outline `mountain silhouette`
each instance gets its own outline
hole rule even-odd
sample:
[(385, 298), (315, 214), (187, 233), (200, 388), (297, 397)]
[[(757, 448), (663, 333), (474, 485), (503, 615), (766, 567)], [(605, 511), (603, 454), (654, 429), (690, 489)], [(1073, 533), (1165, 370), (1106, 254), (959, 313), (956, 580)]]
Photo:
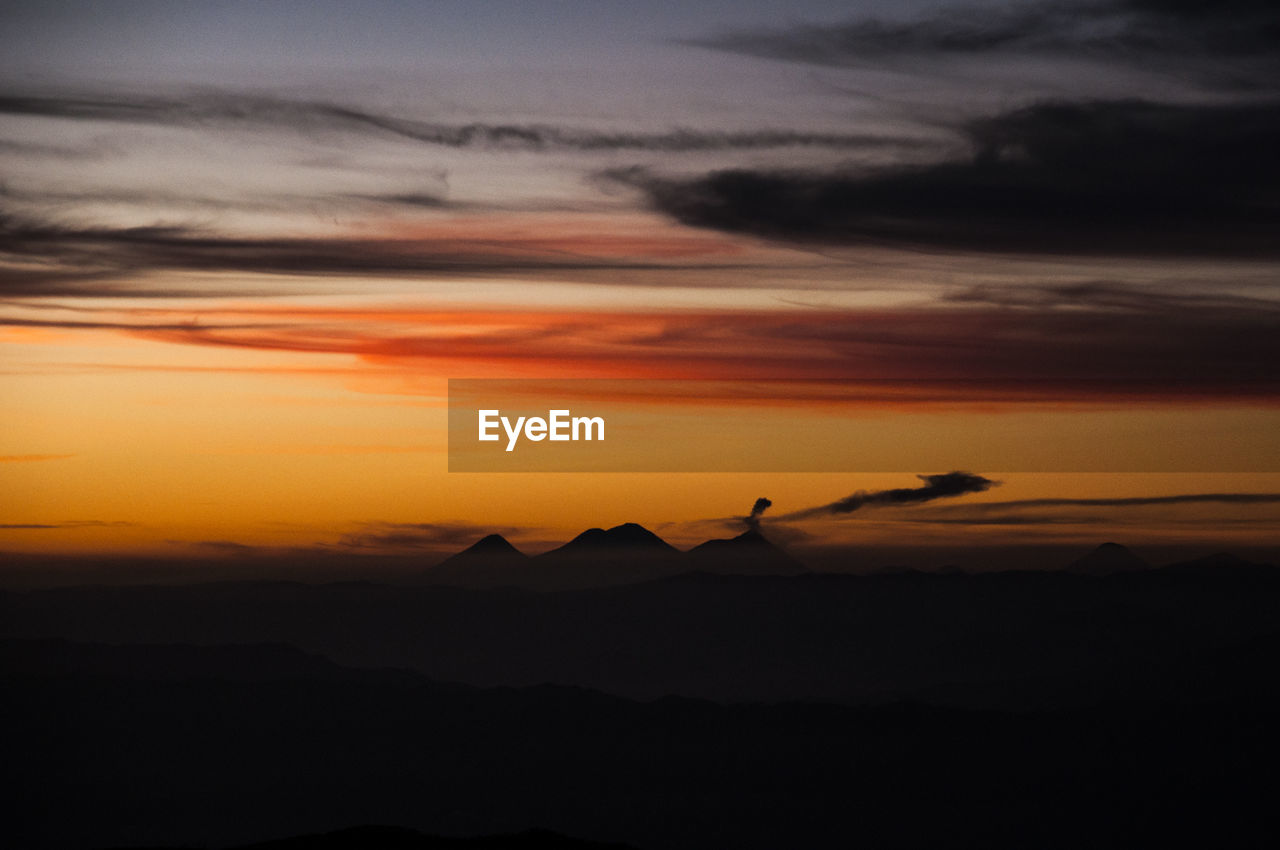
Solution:
[(426, 571), (424, 577), (427, 582), (472, 587), (515, 585), (523, 583), (530, 559), (500, 534), (489, 534), (467, 548), (449, 557)]
[(1122, 545), (1112, 542), (1107, 542), (1100, 545), (1086, 555), (1070, 563), (1066, 569), (1071, 572), (1090, 575), (1102, 575), (1121, 572), (1150, 569), (1150, 564)]
[(590, 528), (559, 547), (532, 557), (525, 555), (499, 534), (491, 534), (421, 573), (420, 580), (426, 583), (473, 588), (517, 587), (539, 590), (557, 590), (631, 583), (672, 576), (687, 569), (681, 552), (641, 525), (629, 522), (608, 529)]
[(454, 558), (473, 556), (493, 557), (498, 556), (512, 556), (521, 560), (527, 557), (501, 535), (496, 533), (485, 536), (471, 546), (459, 553)]
[(583, 532), (564, 545), (538, 556), (539, 559), (550, 560), (567, 557), (594, 556), (602, 555), (613, 556), (649, 556), (668, 557), (677, 555), (679, 551), (655, 534), (639, 524), (628, 522), (608, 529), (592, 528)]
[(752, 528), (733, 538), (709, 540), (692, 548), (686, 555), (694, 569), (707, 572), (743, 574), (795, 575), (807, 572), (805, 567), (771, 542), (757, 528)]
[(672, 576), (685, 570), (681, 552), (641, 525), (629, 522), (608, 529), (590, 528), (563, 545), (532, 558), (538, 572), (536, 580), (541, 588), (559, 589), (633, 583)]
[(535, 556), (526, 556), (499, 534), (491, 534), (427, 570), (421, 577), (426, 583), (475, 588), (518, 587), (540, 590), (556, 590), (636, 583), (691, 572), (746, 575), (799, 575), (809, 570), (753, 528), (733, 538), (709, 540), (684, 553), (641, 525), (628, 522), (607, 529), (589, 528), (561, 546)]

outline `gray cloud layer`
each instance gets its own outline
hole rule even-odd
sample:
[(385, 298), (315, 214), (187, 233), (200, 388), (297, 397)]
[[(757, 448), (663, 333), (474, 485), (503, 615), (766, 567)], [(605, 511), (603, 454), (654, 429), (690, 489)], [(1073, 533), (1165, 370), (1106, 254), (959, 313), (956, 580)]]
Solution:
[(685, 224), (788, 242), (855, 246), (896, 245), (993, 252), (1057, 254), (1280, 257), (1280, 158), (1280, 102), (1232, 105), (1180, 106), (1134, 101), (1039, 104), (971, 123), (965, 129), (973, 151), (969, 158), (928, 165), (857, 171), (726, 170), (693, 177), (663, 177), (642, 169), (611, 172), (613, 179), (640, 188), (652, 207)]

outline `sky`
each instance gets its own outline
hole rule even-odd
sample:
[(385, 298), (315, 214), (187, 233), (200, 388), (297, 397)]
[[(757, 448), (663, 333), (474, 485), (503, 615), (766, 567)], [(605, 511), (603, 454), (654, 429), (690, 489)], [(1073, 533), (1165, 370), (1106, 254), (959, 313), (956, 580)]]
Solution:
[[(640, 521), (681, 547), (736, 532), (757, 497), (773, 500), (761, 528), (802, 551), (824, 547), (1096, 545), (1104, 540), (1205, 552), (1280, 552), (1280, 436), (1276, 376), (1280, 320), (1280, 13), (1263, 1), (1109, 0), (996, 3), (536, 2), (0, 2), (0, 552), (229, 557), (255, 552), (444, 555), (493, 530), (536, 552), (590, 527)], [(451, 474), (446, 456), (448, 378), (720, 380), (736, 392), (642, 402), (652, 417), (682, 416), (699, 438), (715, 440), (747, 392), (768, 386), (764, 436), (743, 441), (743, 472)], [(996, 484), (935, 495), (926, 477), (964, 471)], [(859, 448), (866, 467), (813, 472), (840, 441)], [(854, 500), (854, 511), (818, 510), (857, 494), (921, 489), (929, 498)], [(785, 445), (809, 454), (801, 472), (754, 462)]]

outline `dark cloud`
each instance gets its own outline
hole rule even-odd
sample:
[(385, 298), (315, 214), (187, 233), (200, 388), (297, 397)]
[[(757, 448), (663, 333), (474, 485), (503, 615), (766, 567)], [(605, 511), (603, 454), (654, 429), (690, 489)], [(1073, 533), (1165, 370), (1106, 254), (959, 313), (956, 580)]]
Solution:
[(785, 29), (748, 30), (689, 40), (690, 44), (775, 59), (828, 66), (862, 66), (872, 58), (905, 54), (966, 53), (1019, 49), (1028, 50), (1061, 47), (1074, 41), (1079, 24), (1105, 7), (1086, 8), (1081, 6), (1043, 3), (988, 7), (957, 5), (934, 10), (930, 16), (909, 20), (858, 19), (828, 25), (803, 25)]
[(856, 67), (932, 57), (1001, 54), (1075, 56), (1177, 72), (1236, 86), (1276, 86), (1273, 72), (1280, 69), (1280, 7), (1269, 0), (1226, 0), (1220, 3), (1180, 0), (1054, 0), (1036, 3), (960, 3), (932, 8), (913, 19), (891, 20), (862, 17), (842, 23), (744, 31), (691, 40), (695, 45), (773, 59), (816, 65)]
[(1008, 510), (1014, 508), (1075, 507), (1134, 507), (1191, 504), (1220, 504), (1235, 505), (1280, 504), (1280, 493), (1203, 493), (1148, 497), (1080, 498), (1050, 498), (981, 503), (965, 506), (966, 510), (980, 512)]
[[(481, 208), (474, 204), (459, 204), (449, 201), (443, 192), (436, 193), (426, 190), (380, 194), (339, 193), (335, 194), (244, 193), (208, 194), (185, 187), (185, 191), (162, 190), (157, 188), (89, 187), (57, 189), (37, 188), (19, 189), (0, 183), (0, 197), (12, 207), (71, 208), (86, 204), (105, 204), (197, 212), (295, 212), (301, 208), (312, 210), (349, 210), (350, 201), (363, 201), (411, 206), (442, 208)], [(439, 181), (414, 177), (434, 187)]]
[(917, 504), (974, 493), (984, 492), (994, 486), (998, 486), (999, 482), (968, 472), (954, 471), (949, 473), (917, 476), (925, 484), (915, 488), (899, 488), (877, 491), (859, 491), (844, 498), (828, 504), (787, 514), (783, 519), (794, 520), (848, 514), (868, 506), (876, 507)]
[[(120, 281), (121, 271), (82, 272), (72, 269), (47, 270), (37, 273), (25, 272), (19, 268), (9, 269), (0, 267), (0, 303), (6, 298), (48, 297), (89, 298), (164, 299), (221, 297), (228, 294), (227, 290), (156, 285), (152, 281), (145, 285), (132, 281)], [(297, 293), (284, 286), (274, 289), (257, 288), (249, 289), (235, 288), (233, 294), (242, 297), (272, 297)]]
[(375, 202), (433, 209), (443, 209), (452, 205), (445, 196), (422, 193), (389, 193), (382, 195), (362, 195), (357, 197), (364, 200), (370, 200)]
[(0, 296), (100, 294), (170, 296), (174, 290), (144, 286), (139, 289), (117, 287), (114, 292), (103, 291), (106, 282), (163, 270), (234, 271), (303, 276), (388, 275), (426, 276), (555, 274), (574, 271), (701, 270), (730, 267), (725, 265), (591, 256), (588, 244), (580, 254), (562, 245), (540, 246), (536, 240), (507, 243), (494, 239), (441, 237), (410, 239), (380, 239), (277, 237), (236, 237), (179, 226), (116, 228), (42, 222), (0, 212), (0, 264), (0, 292)]
[[(1272, 299), (1230, 293), (1188, 290), (1188, 284), (1174, 280), (1143, 287), (1112, 281), (1099, 280), (1064, 284), (1038, 284), (1027, 282), (1016, 285), (977, 285), (954, 290), (943, 294), (939, 299), (945, 303), (991, 306), (1014, 310), (1039, 310), (1084, 309), (1116, 314), (1145, 315), (1185, 315), (1194, 313), (1220, 316), (1258, 314), (1280, 317), (1280, 304)], [(1210, 284), (1196, 280), (1190, 286), (1207, 288)]]
[[(51, 328), (74, 330), (113, 330), (136, 331), (186, 331), (195, 330), (201, 327), (198, 320), (176, 323), (159, 323), (116, 321), (101, 321), (49, 320), (8, 317), (0, 315), (0, 327), (28, 327)], [(277, 324), (218, 324), (219, 330), (260, 330), (281, 327)]]
[(651, 151), (668, 153), (806, 147), (845, 149), (910, 146), (912, 141), (876, 134), (815, 132), (786, 129), (731, 132), (685, 129), (662, 132), (611, 132), (536, 124), (443, 124), (388, 116), (323, 101), (300, 101), (232, 93), (200, 94), (177, 98), (123, 95), (33, 94), (0, 91), (0, 114), (47, 117), (68, 120), (298, 132), (306, 134), (349, 133), (405, 139), (433, 146), (506, 150)]
[(394, 523), (381, 522), (365, 524), (360, 531), (343, 535), (337, 544), (343, 548), (383, 550), (410, 549), (424, 549), (431, 550), (468, 545), (484, 535), (497, 533), (508, 536), (519, 533), (521, 529), (506, 527), (479, 526), (467, 523)]
[[(1100, 523), (1118, 519), (1125, 508), (1170, 507), (1189, 505), (1221, 505), (1234, 507), (1280, 505), (1280, 493), (1193, 493), (1164, 496), (1113, 497), (1105, 498), (1046, 498), (972, 503), (961, 505), (935, 507), (900, 518), (895, 517), (895, 521), (943, 525), (1006, 526), (1078, 525)], [(1214, 517), (1211, 522), (1216, 526), (1255, 524), (1261, 520), (1247, 516), (1234, 516), (1229, 519)], [(1099, 508), (1113, 509), (1105, 514), (1088, 512)], [(1166, 515), (1161, 518), (1166, 523), (1175, 521)], [(1266, 523), (1274, 520), (1262, 519)]]
[(919, 166), (852, 171), (725, 170), (691, 178), (662, 177), (640, 168), (611, 172), (611, 178), (642, 189), (653, 207), (685, 224), (791, 242), (852, 246), (893, 245), (992, 252), (1057, 254), (1280, 257), (1280, 163), (1280, 102), (1226, 106), (1172, 106), (1134, 100), (1080, 103), (1043, 103), (971, 123), (965, 129), (973, 148), (969, 158)]

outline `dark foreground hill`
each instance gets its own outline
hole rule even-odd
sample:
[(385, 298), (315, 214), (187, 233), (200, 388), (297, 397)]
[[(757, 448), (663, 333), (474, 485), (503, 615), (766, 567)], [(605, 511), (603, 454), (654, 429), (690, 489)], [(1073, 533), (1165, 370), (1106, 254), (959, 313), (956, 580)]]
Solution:
[(515, 834), (466, 838), (429, 835), (404, 828), (366, 825), (322, 834), (259, 842), (230, 849), (235, 850), (626, 850), (625, 845), (581, 840), (543, 830), (531, 830)]
[(106, 643), (285, 644), (353, 667), (404, 667), (438, 680), (482, 686), (526, 686), (547, 683), (585, 687), (641, 700), (676, 695), (724, 701), (819, 701), (858, 704), (911, 700), (974, 708), (1058, 708), (1112, 699), (1140, 698), (1178, 681), (1178, 672), (1204, 654), (1274, 632), (1280, 605), (1280, 569), (1247, 566), (1129, 571), (1105, 576), (1029, 572), (978, 575), (780, 576), (681, 575), (641, 584), (553, 593), (347, 584), (240, 583), (168, 587), (88, 588), (0, 594), (0, 635)]
[[(626, 845), (585, 841), (542, 830), (531, 830), (515, 834), (473, 837), (455, 837), (431, 835), (403, 827), (368, 825), (314, 834), (236, 845), (225, 850), (627, 850)], [(145, 850), (191, 850), (187, 848), (150, 847)], [(112, 850), (144, 850), (140, 848), (112, 848)]]
[[(16, 802), (0, 827), (0, 844), (32, 850), (134, 846), (232, 847), (268, 837), (331, 832), (353, 824), (384, 823), (444, 836), (513, 834), (535, 829), (642, 848), (817, 848), (1266, 846), (1274, 834), (1279, 701), (1272, 682), (1280, 641), (1274, 637), (1228, 651), (1234, 667), (1211, 657), (1185, 674), (1198, 681), (1196, 699), (1101, 703), (1087, 708), (1028, 712), (972, 711), (897, 704), (871, 708), (797, 703), (726, 705), (676, 698), (640, 703), (573, 688), (477, 689), (442, 685), (394, 671), (346, 671), (279, 649), (269, 674), (238, 675), (227, 667), (228, 653), (247, 659), (253, 649), (82, 646), (63, 642), (7, 642), (0, 656), (6, 721), (0, 728), (0, 776)], [(275, 848), (342, 847), (350, 832), (336, 839), (310, 838), (260, 845)], [(394, 830), (381, 836), (414, 841), (413, 835)]]

